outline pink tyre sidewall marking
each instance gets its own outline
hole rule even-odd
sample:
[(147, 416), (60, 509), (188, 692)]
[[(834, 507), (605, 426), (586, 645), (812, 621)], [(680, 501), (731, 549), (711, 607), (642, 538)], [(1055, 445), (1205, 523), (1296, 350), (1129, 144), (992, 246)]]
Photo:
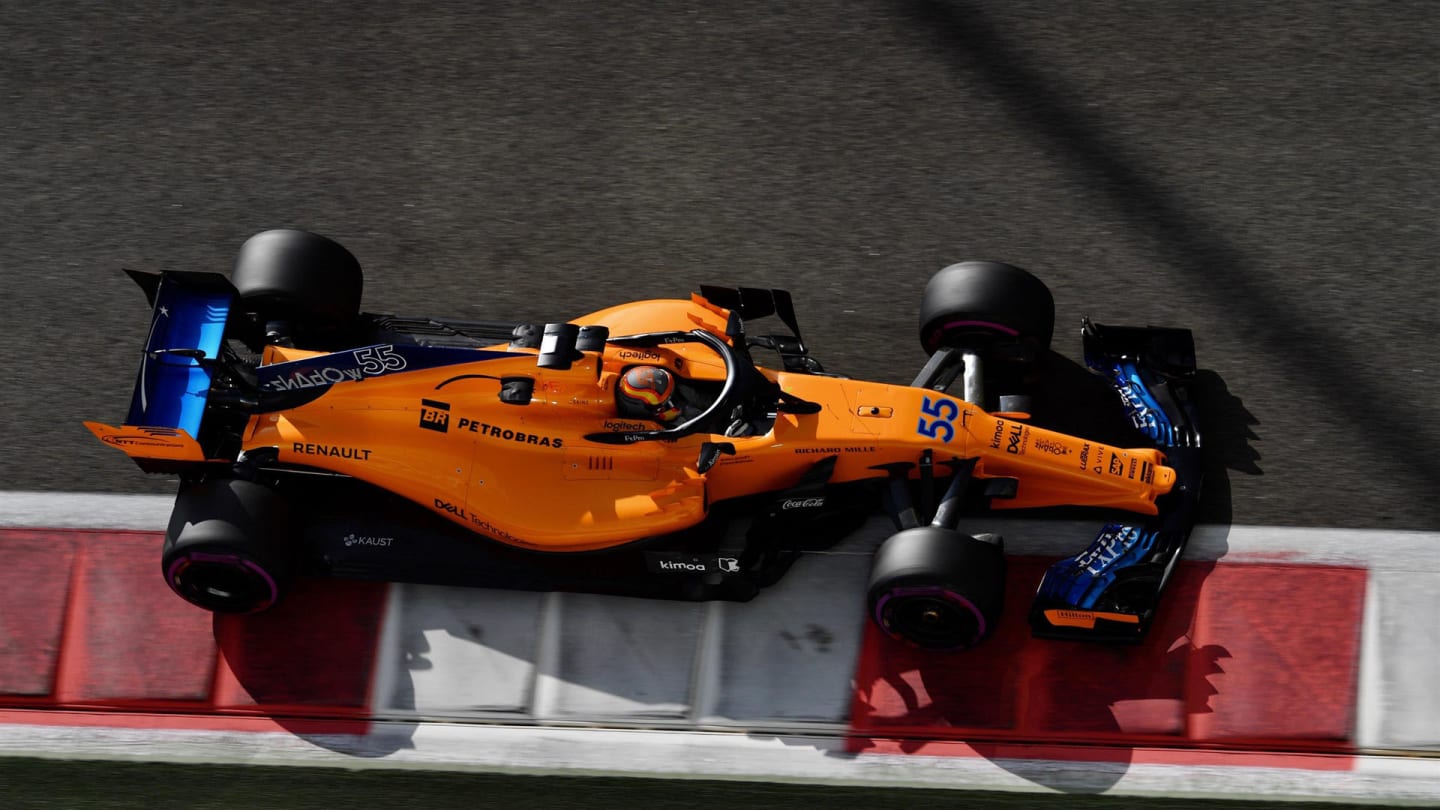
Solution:
[(192, 552), (174, 560), (166, 572), (166, 582), (178, 595), (180, 591), (176, 577), (189, 564), (197, 562), (221, 563), (248, 570), (259, 576), (267, 585), (270, 595), (256, 610), (269, 606), (278, 599), (279, 591), (277, 584), (271, 575), (255, 562), (234, 554), (214, 554), (202, 552)]
[(986, 635), (987, 624), (981, 611), (967, 598), (951, 590), (938, 586), (922, 586), (894, 588), (886, 592), (876, 604), (873, 615), (876, 622), (888, 635), (898, 640), (909, 642), (896, 636), (889, 629), (884, 619), (886, 606), (892, 599), (922, 596), (935, 597), (953, 604), (966, 610), (976, 619), (977, 631), (974, 637), (965, 644), (948, 649), (958, 650), (971, 648)]
[(965, 327), (979, 327), (996, 331), (1013, 337), (1019, 335), (1018, 330), (994, 322), (970, 320), (950, 321), (938, 329), (942, 333), (954, 328)]

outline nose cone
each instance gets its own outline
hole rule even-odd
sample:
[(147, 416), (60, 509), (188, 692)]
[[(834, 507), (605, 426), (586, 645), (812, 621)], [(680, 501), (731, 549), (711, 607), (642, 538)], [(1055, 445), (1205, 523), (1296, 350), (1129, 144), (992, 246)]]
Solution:
[(1175, 470), (1169, 467), (1162, 466), (1158, 468), (1154, 478), (1153, 485), (1156, 491), (1157, 495), (1162, 495), (1171, 491), (1176, 483), (1177, 477)]

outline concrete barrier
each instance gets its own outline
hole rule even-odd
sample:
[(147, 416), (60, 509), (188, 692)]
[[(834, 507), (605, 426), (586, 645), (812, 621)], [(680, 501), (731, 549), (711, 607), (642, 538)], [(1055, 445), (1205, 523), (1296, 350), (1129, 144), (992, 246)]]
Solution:
[[(486, 767), (609, 768), (618, 772), (671, 773), (676, 763), (597, 754), (579, 741), (607, 733), (643, 752), (658, 733), (706, 763), (685, 773), (736, 778), (814, 778), (937, 785), (963, 771), (970, 787), (1144, 792), (1169, 769), (1186, 768), (1197, 793), (1233, 794), (1223, 785), (1240, 785), (1257, 797), (1373, 797), (1376, 782), (1397, 797), (1440, 798), (1440, 773), (1429, 759), (1382, 756), (1440, 753), (1440, 703), (1432, 688), (1440, 638), (1433, 628), (1435, 582), (1440, 580), (1440, 534), (1206, 526), (1198, 530), (1153, 630), (1143, 645), (1117, 648), (1031, 639), (1023, 621), (1025, 605), (1046, 564), (1088, 541), (1093, 525), (1011, 521), (1002, 526), (1012, 558), (1006, 619), (988, 644), (962, 655), (934, 655), (894, 643), (869, 627), (861, 604), (869, 554), (890, 529), (878, 520), (835, 551), (799, 562), (786, 580), (750, 603), (673, 603), (605, 597), (323, 581), (304, 581), (278, 610), (255, 617), (212, 617), (171, 595), (158, 574), (159, 532), (165, 504), (128, 500), (121, 530), (18, 527), (45, 518), (54, 527), (75, 504), (60, 498), (50, 512), (11, 492), (0, 498), (0, 542), (12, 584), (0, 594), (0, 748), (26, 751), (25, 739), (77, 755), (109, 755), (105, 735), (208, 734), (226, 750), (258, 751), (260, 737), (298, 761), (361, 758), (368, 764)], [(484, 748), (504, 737), (513, 757)], [(66, 735), (79, 727), (104, 733)]]

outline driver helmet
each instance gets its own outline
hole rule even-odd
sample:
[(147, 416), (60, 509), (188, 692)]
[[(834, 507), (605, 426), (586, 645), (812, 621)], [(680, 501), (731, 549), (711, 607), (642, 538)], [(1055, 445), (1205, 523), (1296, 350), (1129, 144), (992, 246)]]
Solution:
[(616, 398), (617, 408), (623, 416), (669, 422), (679, 417), (682, 412), (675, 399), (677, 387), (675, 374), (659, 366), (640, 365), (629, 368), (620, 377), (616, 386)]

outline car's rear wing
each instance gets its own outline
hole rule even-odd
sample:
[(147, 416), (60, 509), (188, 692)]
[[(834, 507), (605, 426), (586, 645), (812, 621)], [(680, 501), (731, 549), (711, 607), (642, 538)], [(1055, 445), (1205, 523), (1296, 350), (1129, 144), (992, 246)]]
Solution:
[(216, 361), (221, 352), (227, 321), (238, 294), (223, 274), (194, 272), (170, 272), (155, 274), (127, 271), (146, 293), (152, 305), (151, 320), (127, 417), (119, 428), (92, 422), (84, 423), (100, 440), (125, 452), (134, 459), (159, 459), (175, 461), (200, 461), (204, 458), (198, 440), (203, 423)]

